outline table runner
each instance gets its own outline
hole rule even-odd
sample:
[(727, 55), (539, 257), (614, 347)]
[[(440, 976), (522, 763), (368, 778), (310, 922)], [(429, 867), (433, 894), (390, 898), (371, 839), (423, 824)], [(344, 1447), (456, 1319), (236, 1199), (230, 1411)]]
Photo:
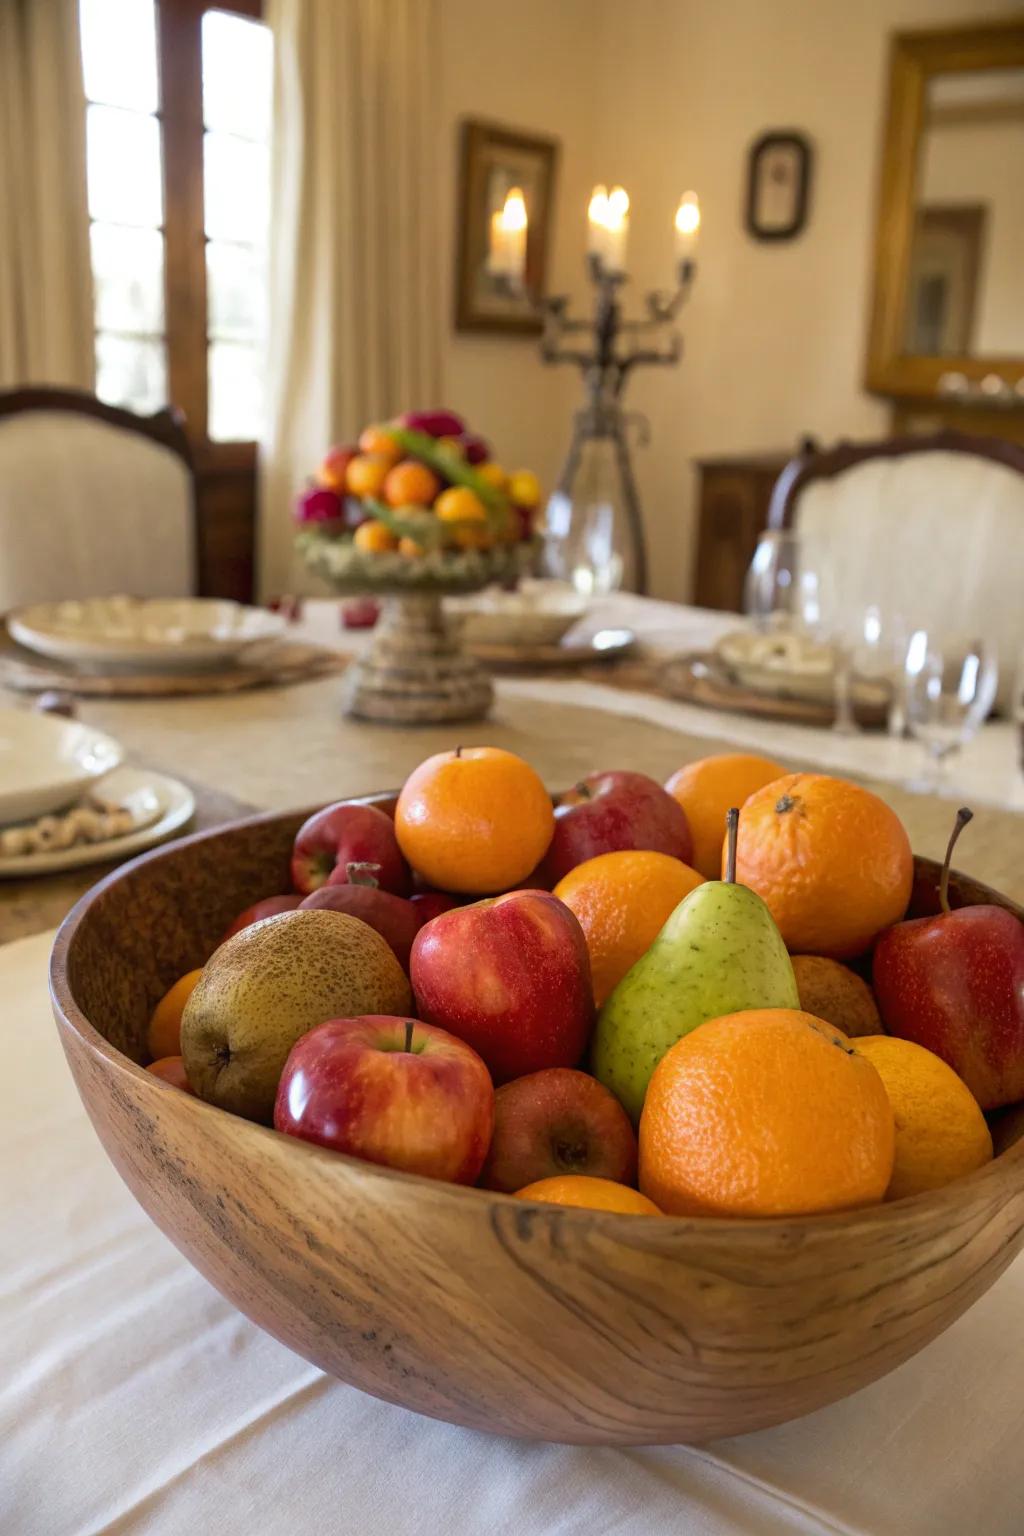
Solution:
[(0, 949), (9, 1104), (0, 1122), (0, 1206), (6, 1220), (0, 1286), (0, 1530), (15, 1536), (179, 1536), (185, 1531), (241, 1536), (327, 1532), (341, 1536), (652, 1536), (675, 1531), (690, 1536), (823, 1536), (1019, 1536), (1024, 1508), (1024, 1408), (1019, 1333), (1024, 1297), (1024, 1261), (1018, 1261), (981, 1301), (927, 1350), (874, 1386), (791, 1425), (702, 1448), (588, 1449), (512, 1442), (422, 1419), (330, 1380), (251, 1325), (198, 1276), (135, 1204), (106, 1158), (78, 1100), (49, 1013), (45, 969), (51, 936), (45, 933)]

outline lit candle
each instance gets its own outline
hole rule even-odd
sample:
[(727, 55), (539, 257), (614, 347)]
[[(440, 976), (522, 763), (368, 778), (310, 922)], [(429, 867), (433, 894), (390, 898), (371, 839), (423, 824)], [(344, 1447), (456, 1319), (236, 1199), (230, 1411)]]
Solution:
[(600, 184), (594, 187), (588, 208), (588, 227), (587, 250), (590, 255), (604, 260), (607, 249), (608, 195), (605, 185)]
[(629, 222), (629, 198), (624, 188), (617, 186), (612, 188), (607, 200), (606, 235), (606, 247), (605, 262), (609, 271), (615, 273), (625, 272)]
[(488, 250), (486, 265), (488, 272), (496, 277), (504, 272), (504, 232), (502, 218), (503, 210), (496, 210), (491, 213), (489, 227)]
[(696, 246), (701, 219), (698, 196), (695, 192), (689, 191), (681, 197), (674, 219), (676, 259), (681, 263), (692, 259)]
[(528, 219), (522, 188), (514, 187), (507, 194), (501, 216), (501, 220), (505, 241), (505, 274), (514, 281), (521, 282), (525, 272)]

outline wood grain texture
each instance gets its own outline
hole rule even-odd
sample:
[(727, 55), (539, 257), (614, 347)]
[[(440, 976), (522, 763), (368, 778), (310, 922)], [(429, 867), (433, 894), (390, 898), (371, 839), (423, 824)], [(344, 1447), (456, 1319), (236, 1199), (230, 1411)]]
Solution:
[[(889, 1371), (936, 1336), (995, 1280), (1024, 1242), (1024, 1140), (1013, 1141), (994, 1163), (956, 1184), (893, 1206), (805, 1220), (735, 1221), (632, 1217), (544, 1206), (393, 1173), (282, 1136), (219, 1111), (161, 1083), (135, 1065), (150, 1006), (175, 977), (201, 961), (237, 909), (283, 885), (298, 813), (258, 818), (145, 856), (99, 885), (76, 909), (59, 933), (50, 968), (55, 1012), (65, 1052), (92, 1122), (118, 1170), (149, 1214), (204, 1275), (254, 1321), (323, 1369), (378, 1397), (457, 1423), (524, 1438), (610, 1445), (701, 1440), (776, 1424), (838, 1399)], [(985, 890), (959, 877), (954, 899), (984, 900)], [(919, 863), (920, 890), (933, 888), (936, 868)]]

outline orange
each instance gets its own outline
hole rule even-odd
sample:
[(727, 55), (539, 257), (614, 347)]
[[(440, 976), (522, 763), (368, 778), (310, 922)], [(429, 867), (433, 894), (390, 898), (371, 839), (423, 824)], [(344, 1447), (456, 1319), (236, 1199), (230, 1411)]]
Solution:
[(392, 531), (383, 522), (371, 520), (360, 524), (352, 537), (355, 547), (365, 552), (376, 553), (392, 551), (398, 547), (398, 540)]
[(881, 1018), (871, 989), (861, 977), (838, 961), (820, 956), (796, 955), (791, 959), (801, 1009), (834, 1026), (850, 1038), (874, 1035), (882, 1030)]
[(430, 885), (445, 891), (483, 895), (506, 891), (526, 879), (546, 852), (554, 829), (553, 804), (538, 775), (523, 759), (501, 748), (485, 747), (458, 748), (429, 757), (410, 774), (399, 796), (395, 813), (395, 829), (403, 855)]
[(508, 484), (509, 478), (505, 470), (497, 462), (489, 461), (476, 466), (476, 474), (489, 485), (499, 491), (504, 491)]
[(728, 1015), (705, 1023), (678, 1041), (658, 1063), (648, 1087), (639, 1127), (639, 1183), (642, 1190), (669, 1214), (757, 1217), (813, 1214), (875, 1204), (884, 1197), (893, 1170), (895, 1134), (893, 1112), (881, 1076), (838, 1030), (799, 1010), (761, 1009)]
[(398, 550), (401, 555), (411, 558), (415, 558), (422, 557), (426, 552), (425, 548), (410, 536), (403, 536), (398, 543)]
[(991, 1161), (993, 1154), (992, 1137), (980, 1107), (966, 1085), (946, 1062), (915, 1042), (877, 1034), (854, 1041), (855, 1050), (875, 1066), (888, 1092), (896, 1123), (894, 1168), (885, 1198), (898, 1199), (947, 1184)]
[(186, 1092), (195, 1094), (188, 1079), (182, 1056), (178, 1055), (169, 1055), (151, 1063), (146, 1070), (173, 1086)]
[(436, 515), (443, 523), (478, 523), (479, 527), (458, 527), (453, 530), (453, 536), (456, 544), (464, 548), (486, 548), (492, 542), (487, 510), (477, 495), (468, 487), (450, 487), (438, 497), (435, 508)]
[(558, 1175), (534, 1182), (516, 1192), (515, 1198), (528, 1199), (548, 1203), (630, 1214), (663, 1215), (657, 1205), (636, 1190), (603, 1178), (580, 1175)]
[(440, 480), (427, 466), (415, 460), (404, 460), (389, 470), (383, 485), (384, 498), (391, 507), (410, 506), (429, 507), (440, 490)]
[(528, 470), (518, 470), (511, 475), (508, 487), (508, 493), (513, 504), (531, 511), (538, 506), (541, 495), (540, 482), (535, 474)]
[(913, 858), (907, 833), (895, 812), (876, 795), (853, 783), (823, 775), (800, 773), (781, 778), (754, 793), (742, 807), (739, 823), (736, 881), (755, 890), (767, 904), (789, 950), (841, 959), (863, 954), (878, 933), (903, 918), (912, 890)]
[(731, 807), (741, 807), (746, 799), (764, 785), (787, 774), (788, 770), (772, 760), (751, 754), (731, 753), (706, 757), (685, 765), (669, 778), (664, 787), (679, 803), (685, 811), (693, 838), (694, 850), (691, 863), (698, 871), (710, 880), (720, 878), (726, 814)]
[(146, 1043), (149, 1054), (154, 1060), (179, 1055), (181, 1051), (180, 1034), (182, 1015), (186, 1004), (202, 973), (201, 968), (190, 971), (178, 979), (159, 1001), (153, 1011), (147, 1028)]
[(389, 465), (397, 464), (402, 454), (402, 448), (385, 427), (371, 426), (364, 430), (359, 439), (359, 447), (362, 452), (386, 460)]
[(390, 461), (386, 458), (375, 455), (360, 454), (351, 459), (346, 472), (346, 485), (348, 492), (357, 497), (379, 498), (391, 468)]
[(678, 859), (659, 852), (630, 850), (609, 852), (590, 859), (575, 867), (554, 887), (554, 894), (575, 913), (584, 931), (590, 953), (595, 1003), (599, 1007), (625, 974), (649, 948), (674, 909), (704, 878)]

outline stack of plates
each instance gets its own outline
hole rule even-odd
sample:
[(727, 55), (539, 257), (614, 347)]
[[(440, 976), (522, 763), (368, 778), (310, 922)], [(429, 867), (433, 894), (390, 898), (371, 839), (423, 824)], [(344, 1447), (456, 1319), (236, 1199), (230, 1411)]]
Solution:
[[(27, 710), (0, 707), (0, 878), (47, 873), (125, 856), (162, 840), (186, 824), (194, 810), (194, 798), (186, 786), (160, 774), (121, 767), (123, 753), (117, 741), (80, 722)], [(76, 805), (95, 812), (93, 822), (119, 810), (117, 835), (69, 842), (69, 813)]]

